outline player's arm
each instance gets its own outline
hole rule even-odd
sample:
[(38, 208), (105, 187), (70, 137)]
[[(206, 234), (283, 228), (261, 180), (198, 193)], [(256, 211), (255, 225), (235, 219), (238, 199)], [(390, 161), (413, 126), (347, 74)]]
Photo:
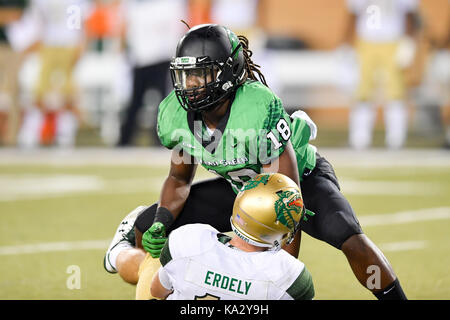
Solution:
[(315, 295), (315, 291), (313, 282), (312, 277), (310, 273), (305, 266), (302, 271), (299, 276), (298, 276), (287, 290), (286, 295), (281, 298), (282, 299), (306, 300), (312, 300)]
[(161, 299), (165, 299), (174, 291), (171, 289), (167, 289), (161, 282), (160, 275), (161, 273), (164, 278), (164, 272), (165, 274), (164, 268), (160, 267), (159, 271), (155, 273), (155, 274), (152, 280), (151, 287), (151, 295), (156, 298)]
[[(290, 178), (300, 186), (300, 182), (297, 164), (296, 156), (292, 145), (290, 141), (288, 141), (284, 150), (279, 157), (273, 160), (268, 164), (264, 165), (263, 168), (264, 172), (276, 172), (284, 174)], [(297, 258), (299, 253), (301, 238), (301, 229), (296, 234), (293, 241), (288, 245), (283, 248), (285, 250), (293, 256)]]
[[(150, 292), (153, 297), (161, 299), (166, 299), (168, 295), (170, 295), (173, 291), (173, 284), (164, 267), (172, 260), (172, 254), (170, 253), (169, 238), (161, 251), (161, 254), (159, 258), (160, 266), (153, 276), (150, 288)], [(175, 232), (170, 234), (172, 235), (177, 232), (175, 229)]]
[(172, 214), (174, 219), (179, 215), (189, 194), (191, 184), (195, 175), (197, 166), (194, 162), (192, 157), (181, 150), (174, 150), (172, 153), (170, 169), (168, 176), (163, 184), (160, 196), (159, 207), (163, 207), (169, 210)]
[(136, 234), (137, 243), (142, 243), (143, 248), (155, 258), (159, 257), (160, 252), (166, 240), (166, 231), (177, 217), (181, 211), (189, 194), (191, 185), (196, 172), (197, 164), (195, 164), (191, 156), (186, 154), (180, 150), (175, 150), (172, 152), (171, 163), (169, 173), (163, 184), (160, 196), (160, 200), (152, 226), (142, 235), (142, 242)]
[(150, 288), (150, 292), (153, 297), (160, 299), (166, 299), (173, 291), (172, 289), (168, 289), (161, 283), (160, 274), (164, 277), (164, 272), (165, 274), (164, 268), (160, 267), (153, 277), (152, 282), (152, 284)]
[(283, 152), (282, 152), (278, 158), (274, 159), (267, 164), (263, 165), (264, 172), (277, 172), (286, 175), (299, 185), (300, 185), (300, 182), (298, 170), (296, 156), (291, 142), (288, 141)]

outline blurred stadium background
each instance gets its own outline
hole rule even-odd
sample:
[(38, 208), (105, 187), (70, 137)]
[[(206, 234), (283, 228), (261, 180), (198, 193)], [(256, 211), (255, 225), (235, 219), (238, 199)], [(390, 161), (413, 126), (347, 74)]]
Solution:
[[(146, 0), (45, 0), (11, 1), (0, 1), (0, 299), (134, 299), (134, 287), (126, 284), (116, 275), (107, 274), (102, 267), (103, 255), (118, 224), (125, 214), (139, 205), (152, 203), (158, 199), (159, 190), (168, 169), (169, 153), (160, 147), (155, 137), (155, 117), (158, 103), (163, 95), (155, 86), (142, 89), (143, 105), (137, 110), (132, 138), (120, 142), (132, 102), (136, 71), (168, 62), (180, 36), (186, 29), (181, 18), (191, 26), (202, 23), (215, 22), (228, 26), (237, 33), (248, 35), (256, 64), (261, 65), (269, 85), (282, 99), (288, 112), (300, 108), (306, 111), (318, 126), (318, 137), (313, 143), (334, 165), (343, 191), (354, 208), (366, 233), (383, 251), (392, 264), (408, 297), (412, 299), (450, 299), (450, 152), (450, 5), (448, 0), (418, 0), (416, 14), (420, 19), (415, 37), (414, 59), (402, 70), (405, 80), (408, 129), (406, 143), (395, 151), (385, 147), (384, 108), (377, 109), (372, 146), (362, 150), (352, 149), (349, 144), (349, 117), (359, 79), (357, 53), (349, 40), (351, 16), (346, 0), (172, 0), (168, 1)], [(314, 276), (317, 299), (374, 299), (356, 281), (343, 255), (329, 246), (304, 234), (300, 256)], [(68, 81), (61, 70), (52, 73), (44, 87), (41, 72), (46, 61), (56, 61), (55, 56), (45, 56), (44, 50), (55, 38), (73, 48), (73, 87), (64, 91)], [(170, 78), (155, 71), (154, 82), (165, 83), (170, 91)], [(58, 124), (57, 117), (65, 111), (77, 116)], [(80, 287), (71, 286), (73, 270), (79, 270)], [(375, 93), (375, 104), (384, 105), (383, 93)], [(209, 173), (199, 170), (196, 179), (210, 177)], [(384, 0), (370, 0), (381, 7)]]

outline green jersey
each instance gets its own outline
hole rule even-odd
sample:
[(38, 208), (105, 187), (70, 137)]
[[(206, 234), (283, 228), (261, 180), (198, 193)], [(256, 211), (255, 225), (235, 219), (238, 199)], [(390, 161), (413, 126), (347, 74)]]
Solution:
[(177, 148), (192, 156), (196, 163), (200, 163), (204, 168), (228, 180), (236, 193), (240, 190), (245, 182), (262, 172), (263, 165), (268, 164), (283, 152), (288, 141), (291, 140), (296, 153), (300, 177), (306, 168), (313, 170), (315, 163), (315, 148), (308, 144), (311, 134), (311, 129), (307, 122), (300, 117), (290, 118), (284, 109), (281, 100), (268, 88), (259, 82), (249, 80), (239, 87), (236, 92), (231, 106), (214, 131), (208, 129), (202, 120), (200, 113), (188, 112), (181, 107), (173, 90), (161, 103), (158, 114), (158, 133), (161, 143), (169, 149)]

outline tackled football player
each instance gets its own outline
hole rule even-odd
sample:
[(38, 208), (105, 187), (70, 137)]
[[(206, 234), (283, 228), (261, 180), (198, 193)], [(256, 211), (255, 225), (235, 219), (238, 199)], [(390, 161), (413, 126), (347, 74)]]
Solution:
[[(187, 32), (178, 43), (176, 54), (170, 67), (174, 89), (160, 104), (158, 115), (158, 134), (162, 144), (166, 147), (173, 150), (169, 173), (162, 187), (159, 202), (147, 207), (138, 208), (123, 220), (105, 256), (105, 268), (111, 272), (118, 272), (126, 282), (136, 283), (139, 277), (139, 262), (144, 260), (142, 247), (154, 257), (158, 257), (171, 231), (180, 226), (191, 223), (207, 223), (220, 232), (231, 231), (229, 219), (237, 192), (241, 189), (244, 183), (261, 172), (278, 172), (284, 174), (300, 185), (306, 207), (317, 214), (301, 224), (301, 229), (313, 237), (328, 243), (344, 253), (357, 280), (367, 288), (367, 280), (372, 274), (367, 272), (372, 265), (380, 269), (380, 287), (368, 288), (380, 299), (407, 299), (391, 266), (382, 253), (363, 232), (352, 208), (340, 190), (332, 165), (308, 142), (315, 138), (317, 127), (305, 113), (297, 110), (290, 117), (284, 109), (281, 101), (268, 87), (258, 65), (253, 63), (247, 39), (220, 25), (210, 24), (195, 26)], [(192, 183), (198, 163), (209, 171), (219, 175), (216, 179)], [(294, 241), (284, 249), (294, 256), (298, 256), (301, 232), (297, 232)], [(119, 230), (128, 236), (121, 237)], [(147, 264), (141, 263), (141, 271)], [(139, 247), (132, 248), (130, 242)], [(134, 221), (134, 235), (131, 225)]]
[(188, 224), (172, 231), (161, 253), (160, 259), (162, 266), (153, 278), (151, 288), (152, 295), (161, 299), (177, 300), (184, 299), (194, 300), (202, 299), (299, 300), (312, 299), (314, 295), (314, 287), (311, 275), (305, 265), (298, 259), (281, 249), (282, 245), (291, 241), (302, 219), (308, 219), (305, 215), (307, 211), (303, 204), (301, 192), (297, 184), (284, 175), (277, 173), (263, 173), (248, 181), (238, 195), (234, 203), (231, 221), (231, 225), (235, 234), (231, 237), (220, 233), (209, 225), (201, 224)]

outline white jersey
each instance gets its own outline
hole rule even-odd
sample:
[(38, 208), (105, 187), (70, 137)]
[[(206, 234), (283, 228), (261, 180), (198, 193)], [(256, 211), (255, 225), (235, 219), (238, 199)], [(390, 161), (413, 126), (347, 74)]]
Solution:
[(141, 67), (171, 60), (177, 45), (177, 40), (186, 32), (186, 26), (179, 20), (183, 19), (187, 20), (186, 16), (186, 1), (182, 0), (144, 0), (123, 0), (125, 16), (127, 23), (127, 43), (132, 64)]
[(356, 26), (358, 37), (366, 41), (375, 42), (387, 42), (398, 41), (405, 33), (405, 29), (406, 15), (410, 12), (417, 10), (417, 0), (347, 0), (348, 7), (357, 17)]
[(159, 272), (160, 281), (163, 286), (174, 291), (167, 299), (173, 300), (216, 299), (232, 300), (237, 299), (260, 300), (267, 299), (271, 300), (286, 299), (312, 298), (313, 287), (311, 277), (303, 263), (283, 250), (276, 252), (272, 251), (256, 252), (245, 252), (224, 243), (231, 238), (221, 234), (213, 227), (203, 224), (189, 224), (181, 227), (171, 232), (167, 243), (161, 254), (162, 267)]
[(89, 5), (88, 0), (32, 0), (30, 7), (31, 15), (35, 22), (40, 34), (42, 43), (47, 46), (77, 47), (81, 42), (83, 35), (83, 25)]

